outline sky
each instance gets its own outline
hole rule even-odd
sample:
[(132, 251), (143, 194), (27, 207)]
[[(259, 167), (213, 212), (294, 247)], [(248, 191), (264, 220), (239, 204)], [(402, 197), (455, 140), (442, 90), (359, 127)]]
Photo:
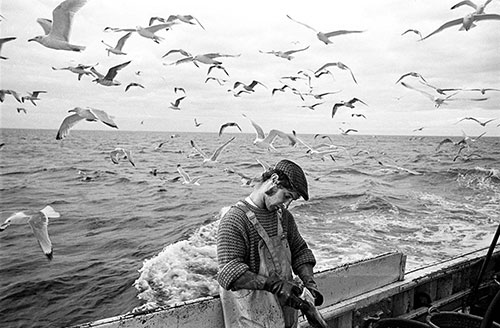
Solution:
[[(86, 46), (85, 51), (77, 52), (50, 49), (28, 39), (44, 33), (36, 18), (52, 18), (52, 10), (62, 1), (2, 0), (0, 10), (0, 37), (17, 37), (1, 47), (1, 55), (9, 58), (0, 62), (0, 89), (12, 89), (23, 95), (36, 90), (44, 90), (35, 106), (27, 101), (21, 104), (8, 95), (1, 105), (0, 124), (2, 128), (57, 129), (73, 107), (90, 107), (100, 109), (111, 115), (120, 130), (143, 131), (178, 131), (217, 132), (225, 122), (236, 122), (244, 132), (254, 133), (248, 117), (261, 125), (264, 130), (277, 129), (286, 132), (336, 134), (351, 128), (364, 135), (408, 135), (473, 136), (486, 132), (486, 136), (500, 136), (500, 91), (487, 91), (484, 96), (480, 92), (463, 90), (449, 99), (458, 98), (437, 108), (429, 98), (396, 82), (404, 73), (417, 72), (430, 84), (439, 88), (500, 88), (500, 20), (484, 20), (468, 31), (460, 31), (458, 26), (450, 27), (422, 41), (416, 33), (401, 34), (411, 28), (426, 36), (446, 22), (464, 16), (474, 9), (468, 6), (450, 9), (457, 1), (412, 0), (348, 1), (261, 1), (241, 2), (229, 1), (89, 0), (74, 16), (70, 39), (71, 43)], [(156, 33), (162, 39), (158, 44), (134, 32), (123, 47), (124, 55), (107, 54), (104, 42), (113, 45), (127, 32), (105, 32), (105, 27), (133, 28), (148, 25), (151, 17), (167, 17), (178, 14), (194, 16), (203, 26), (180, 23)], [(96, 70), (105, 74), (109, 68), (128, 61), (132, 62), (116, 74), (121, 86), (103, 86), (92, 81), (93, 77), (85, 76), (78, 82), (77, 75), (68, 71), (51, 69), (79, 65), (95, 65)], [(207, 75), (209, 65), (201, 63), (198, 68), (190, 62), (174, 65), (183, 55), (174, 53), (162, 58), (169, 50), (182, 49), (192, 54), (217, 53), (238, 56), (218, 58), (229, 75), (216, 68)], [(300, 97), (289, 90), (272, 94), (272, 89), (288, 84), (304, 94), (310, 91), (306, 78), (292, 81), (283, 77), (300, 75), (299, 70), (311, 75), (312, 93), (337, 92), (319, 99), (309, 96)], [(355, 30), (364, 32), (331, 37), (332, 44), (323, 44), (311, 29), (289, 19), (287, 15), (320, 31)], [(235, 96), (234, 82), (249, 83), (254, 80), (261, 82), (252, 93)], [(327, 67), (331, 73), (315, 78), (313, 72), (325, 64), (339, 61), (351, 69), (357, 84), (348, 71), (334, 66)], [(407, 76), (401, 81), (435, 95), (439, 95), (415, 77)], [(354, 108), (340, 107), (332, 119), (333, 104), (356, 97), (367, 105), (357, 102)], [(79, 122), (73, 129), (111, 129), (100, 122)], [(265, 52), (299, 49), (310, 47), (296, 54), (289, 60)], [(178, 111), (169, 107), (183, 92), (173, 92), (177, 86), (187, 91)], [(487, 13), (500, 13), (500, 0), (494, 0), (485, 8)], [(496, 119), (484, 126), (465, 117), (473, 117), (481, 121)], [(214, 80), (205, 81), (208, 76), (226, 80), (221, 86)], [(125, 87), (133, 81), (145, 87), (132, 87), (125, 93)], [(322, 102), (313, 109), (302, 107)], [(489, 98), (483, 101), (471, 101), (477, 98)], [(195, 127), (194, 118), (202, 125)], [(23, 107), (27, 113), (16, 111)]]

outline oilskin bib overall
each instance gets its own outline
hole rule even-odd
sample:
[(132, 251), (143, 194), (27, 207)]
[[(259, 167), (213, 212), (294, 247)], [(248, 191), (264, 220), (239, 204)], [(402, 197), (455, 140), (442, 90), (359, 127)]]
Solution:
[[(280, 302), (276, 296), (268, 291), (243, 289), (232, 291), (220, 287), (220, 294), (224, 315), (225, 328), (242, 328), (267, 327), (271, 328), (282, 327), (297, 327), (298, 319), (298, 311), (291, 307), (286, 306)], [(286, 236), (283, 232), (281, 215), (281, 210), (278, 210), (278, 229), (276, 237), (270, 237), (256, 218), (254, 213), (242, 202), (238, 202), (236, 206), (245, 211), (247, 219), (252, 223), (261, 238), (259, 242), (258, 249), (260, 263), (258, 275), (269, 276), (274, 273), (283, 279), (292, 280), (291, 257), (290, 248)]]

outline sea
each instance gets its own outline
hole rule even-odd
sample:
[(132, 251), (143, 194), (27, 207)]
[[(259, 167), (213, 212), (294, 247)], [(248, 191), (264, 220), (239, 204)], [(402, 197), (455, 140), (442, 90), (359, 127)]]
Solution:
[[(317, 258), (316, 272), (387, 252), (402, 252), (407, 255), (406, 271), (412, 270), (479, 249), (488, 249), (500, 220), (500, 138), (486, 136), (461, 142), (461, 137), (433, 136), (299, 135), (302, 141), (312, 147), (325, 144), (323, 148), (332, 150), (331, 155), (320, 157), (300, 143), (292, 147), (278, 139), (275, 150), (260, 149), (253, 144), (254, 134), (240, 133), (146, 132), (72, 130), (66, 139), (58, 141), (54, 130), (2, 129), (0, 141), (0, 222), (19, 211), (40, 210), (49, 204), (61, 216), (49, 220), (48, 230), (53, 246), (53, 257), (51, 261), (44, 255), (28, 225), (12, 225), (0, 232), (0, 327), (66, 327), (141, 310), (168, 306), (188, 300), (217, 295), (216, 232), (220, 210), (247, 196), (253, 188), (243, 184), (238, 173), (253, 177), (260, 175), (263, 169), (260, 163), (271, 165), (286, 157), (302, 166), (308, 177), (310, 201), (294, 201), (290, 207), (300, 231)], [(236, 137), (221, 153), (216, 163), (204, 165), (191, 146), (191, 140), (209, 154), (232, 136)], [(118, 147), (130, 150), (134, 165), (124, 158), (114, 165), (109, 153)], [(178, 164), (193, 178), (200, 177), (199, 185), (182, 183), (177, 170)]]

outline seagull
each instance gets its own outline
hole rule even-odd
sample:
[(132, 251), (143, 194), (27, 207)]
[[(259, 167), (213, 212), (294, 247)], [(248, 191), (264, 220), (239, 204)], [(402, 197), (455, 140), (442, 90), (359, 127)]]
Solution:
[(140, 84), (135, 82), (132, 82), (128, 84), (125, 89), (125, 92), (128, 91), (129, 88), (133, 86), (139, 87), (144, 89), (144, 86)]
[(310, 96), (311, 96), (315, 98), (316, 99), (323, 99), (323, 97), (327, 95), (334, 94), (341, 92), (341, 90), (337, 91), (327, 92), (319, 94), (307, 93), (303, 95)]
[(21, 97), (19, 95), (16, 91), (9, 89), (1, 89), (0, 92), (0, 102), (3, 102), (5, 98), (5, 95), (8, 94), (12, 95), (19, 103), (22, 103)]
[(426, 127), (421, 127), (414, 129), (413, 132), (420, 131), (421, 131)]
[(407, 30), (400, 35), (405, 35), (407, 33), (411, 32), (416, 34), (421, 37), (419, 38), (422, 39), (422, 35), (421, 32), (415, 29), (409, 29)]
[(108, 31), (119, 32), (136, 32), (142, 37), (150, 39), (159, 44), (163, 38), (156, 35), (155, 33), (163, 29), (168, 30), (170, 29), (172, 25), (177, 24), (177, 22), (170, 22), (146, 27), (136, 26), (136, 28), (119, 28), (107, 27), (103, 30), (106, 32)]
[(179, 108), (180, 102), (187, 96), (183, 96), (178, 98), (174, 101), (176, 102), (171, 102), (169, 108), (173, 109), (174, 110), (180, 110), (180, 106)]
[(469, 98), (471, 99), (458, 98), (450, 99), (450, 98), (458, 93), (458, 91), (446, 97), (438, 97), (431, 94), (425, 91), (418, 89), (407, 84), (403, 82), (399, 82), (405, 87), (414, 90), (422, 94), (430, 99), (434, 104), (437, 109), (447, 101), (456, 100), (461, 100), (480, 101), (484, 101), (488, 99), (489, 98)]
[(324, 103), (325, 102), (319, 102), (309, 105), (302, 105), (299, 107), (308, 108), (312, 110), (315, 110), (315, 107), (320, 105)]
[(455, 19), (447, 22), (431, 33), (420, 40), (422, 41), (437, 33), (442, 31), (447, 28), (458, 25), (462, 25), (459, 30), (463, 30), (467, 31), (472, 28), (476, 26), (474, 23), (475, 21), (488, 20), (500, 20), (500, 14), (479, 14), (471, 13), (462, 18)]
[(131, 36), (132, 32), (129, 32), (119, 39), (115, 47), (112, 46), (106, 43), (102, 40), (100, 41), (104, 44), (109, 48), (106, 48), (109, 57), (110, 53), (112, 53), (118, 55), (125, 55), (127, 54), (123, 52), (122, 49), (127, 39)]
[(210, 76), (205, 79), (205, 83), (206, 83), (211, 80), (213, 80), (217, 82), (218, 84), (222, 86), (223, 85), (227, 82), (228, 82), (228, 80), (216, 78), (214, 77), (210, 77)]
[(133, 160), (131, 151), (118, 147), (111, 151), (110, 154), (111, 161), (115, 164), (119, 164), (119, 160), (122, 159), (127, 159), (131, 164), (131, 165), (135, 167), (135, 164)]
[(355, 97), (346, 102), (344, 101), (338, 102), (340, 103), (335, 103), (333, 107), (332, 108), (332, 118), (333, 118), (337, 111), (339, 107), (344, 106), (353, 109), (354, 107), (354, 103), (359, 102), (367, 106), (368, 106), (366, 103), (359, 99)]
[(40, 98), (38, 98), (38, 95), (41, 93), (47, 93), (47, 91), (33, 91), (32, 93), (28, 93), (28, 96), (25, 96), (21, 97), (21, 101), (24, 103), (25, 100), (29, 100), (33, 103), (32, 104), (36, 106), (36, 102), (35, 104), (34, 100), (40, 100)]
[(216, 149), (211, 156), (209, 156), (198, 147), (193, 140), (190, 140), (190, 143), (193, 148), (203, 157), (203, 165), (207, 163), (213, 163), (217, 162), (217, 159), (221, 153), (223, 149), (227, 147), (229, 143), (233, 141), (236, 137), (233, 137), (227, 141)]
[(341, 130), (341, 134), (343, 135), (347, 135), (350, 132), (358, 132), (358, 130), (354, 129), (350, 129), (344, 130), (341, 128), (338, 129)]
[(27, 113), (27, 112), (25, 108), (18, 107), (17, 110), (18, 113), (22, 112), (21, 111), (25, 113), (26, 115)]
[(385, 164), (380, 161), (378, 161), (378, 163), (379, 165), (395, 169), (399, 171), (403, 171), (413, 175), (422, 175), (423, 173), (415, 171), (401, 167), (394, 165), (389, 164)]
[(105, 76), (100, 73), (93, 67), (91, 67), (90, 71), (98, 77), (92, 81), (105, 86), (118, 86), (122, 84), (118, 81), (114, 80), (119, 70), (127, 66), (132, 61), (127, 61), (127, 62), (120, 64), (110, 68)]
[(194, 178), (190, 178), (190, 177), (183, 169), (179, 163), (177, 166), (177, 170), (183, 179), (182, 184), (200, 185), (198, 181), (199, 181), (200, 177)]
[(69, 43), (70, 32), (72, 27), (73, 15), (86, 4), (87, 0), (65, 0), (58, 5), (52, 12), (52, 21), (42, 18), (38, 18), (37, 21), (42, 27), (44, 29), (45, 35), (40, 35), (30, 39), (27, 41), (35, 41), (48, 48), (59, 50), (63, 50), (80, 52), (84, 50), (85, 46), (74, 45)]
[(222, 65), (218, 64), (219, 65), (215, 64), (217, 65), (212, 65), (208, 68), (207, 73), (208, 76), (212, 70), (212, 69), (216, 68), (222, 70), (226, 75), (227, 76), (229, 77), (229, 75), (225, 68)]
[(195, 127), (198, 127), (204, 123), (201, 123), (197, 122), (196, 118), (194, 118), (194, 121)]
[(177, 20), (181, 20), (179, 21), (189, 24), (194, 25), (196, 24), (191, 21), (195, 20), (197, 24), (205, 30), (205, 29), (198, 19), (194, 17), (191, 15), (171, 15), (167, 18), (167, 22), (172, 22)]
[(186, 94), (186, 92), (184, 88), (180, 87), (174, 87), (174, 93), (178, 93), (176, 92), (181, 91), (185, 94)]
[(327, 67), (332, 66), (336, 66), (340, 69), (349, 71), (355, 83), (357, 84), (357, 82), (351, 70), (351, 69), (341, 62), (330, 62), (332, 63), (327, 63), (315, 71), (315, 74), (321, 71)]
[(53, 70), (69, 70), (69, 71), (78, 75), (78, 80), (81, 80), (81, 77), (84, 75), (93, 75), (93, 73), (86, 70), (94, 66), (78, 64), (80, 65), (75, 66), (71, 66), (60, 68), (58, 68), (52, 67)]
[(286, 15), (289, 19), (310, 29), (317, 33), (316, 35), (318, 39), (327, 45), (332, 43), (329, 38), (332, 37), (341, 35), (345, 34), (356, 33), (361, 33), (364, 31), (352, 30), (338, 30), (326, 33), (320, 32), (308, 25), (295, 20), (288, 15)]
[(255, 91), (254, 88), (256, 85), (261, 85), (267, 88), (264, 84), (256, 80), (254, 80), (249, 84), (248, 85), (242, 82), (238, 81), (235, 82), (233, 86), (233, 89), (235, 89), (239, 86), (241, 85), (245, 91), (253, 92)]
[(267, 136), (265, 134), (263, 130), (259, 125), (245, 115), (245, 114), (241, 114), (249, 120), (256, 131), (256, 138), (252, 143), (258, 147), (269, 150), (277, 150), (273, 145), (273, 143), (277, 137), (279, 137), (287, 141), (288, 141), (289, 145), (294, 146), (296, 143), (295, 139), (287, 134), (279, 130), (273, 129), (269, 132)]
[(477, 5), (473, 2), (469, 0), (463, 0), (465, 1), (460, 1), (460, 2), (452, 6), (450, 9), (451, 10), (455, 9), (463, 5), (467, 5), (475, 9), (474, 14), (483, 14), (485, 7), (493, 0), (487, 0), (484, 4), (480, 5)]
[(76, 107), (67, 111), (74, 113), (64, 119), (57, 133), (56, 140), (60, 140), (65, 138), (69, 133), (69, 131), (74, 125), (82, 120), (93, 121), (100, 121), (105, 124), (111, 127), (118, 129), (118, 127), (116, 124), (107, 113), (101, 110), (88, 107), (87, 108)]
[(229, 127), (233, 127), (234, 126), (238, 128), (241, 133), (242, 131), (239, 125), (235, 122), (228, 122), (223, 124), (220, 127), (218, 135), (220, 137), (225, 129)]
[(300, 143), (306, 147), (307, 149), (306, 153), (311, 157), (315, 156), (319, 156), (323, 161), (325, 157), (331, 156), (330, 157), (334, 162), (335, 160), (332, 154), (337, 150), (332, 147), (327, 147), (329, 148), (325, 149), (323, 144), (319, 146), (315, 147), (313, 147), (309, 145), (302, 140), (296, 135), (295, 131), (292, 131), (295, 139)]
[[(16, 37), (8, 37), (4, 38), (0, 38), (0, 51), (1, 53), (2, 45), (5, 43), (16, 39)], [(0, 55), (0, 59), (4, 59), (4, 60), (8, 59), (7, 57), (1, 56)]]
[(42, 209), (38, 211), (32, 210), (18, 212), (12, 215), (8, 218), (5, 221), (0, 227), (0, 231), (5, 230), (10, 225), (19, 225), (28, 223), (30, 226), (43, 252), (49, 260), (52, 260), (53, 254), (52, 244), (48, 234), (48, 218), (59, 218), (60, 214), (55, 211), (52, 207), (47, 205)]
[(295, 57), (291, 56), (291, 55), (297, 52), (305, 51), (305, 50), (309, 49), (310, 45), (306, 47), (301, 49), (282, 51), (270, 51), (266, 52), (259, 50), (259, 52), (266, 54), (272, 54), (278, 57), (283, 58), (289, 60), (293, 59)]
[(447, 95), (446, 92), (451, 91), (459, 91), (464, 89), (456, 88), (438, 88), (434, 86), (429, 83), (421, 81), (418, 81), (421, 83), (433, 89), (438, 93), (442, 95)]
[(186, 62), (192, 62), (195, 66), (199, 67), (198, 63), (202, 63), (208, 65), (212, 65), (219, 66), (223, 63), (215, 59), (215, 58), (226, 57), (238, 57), (241, 55), (235, 55), (216, 53), (208, 53), (204, 54), (200, 54), (193, 56), (189, 56), (185, 58), (179, 60), (173, 63), (173, 65), (177, 65)]
[(463, 89), (461, 90), (468, 91), (477, 91), (482, 92), (480, 93), (484, 95), (486, 92), (487, 91), (500, 91), (500, 89), (490, 88), (473, 88), (471, 89)]
[(355, 113), (351, 114), (351, 117), (361, 117), (366, 119), (366, 116), (364, 114), (360, 114)]
[(476, 122), (482, 126), (484, 127), (489, 123), (495, 120), (496, 120), (496, 118), (487, 120), (487, 121), (482, 122), (477, 119), (473, 117), (465, 117), (463, 118), (454, 124), (456, 124), (464, 120), (472, 120)]
[(422, 75), (416, 72), (409, 72), (404, 74), (400, 77), (398, 79), (395, 83), (396, 85), (399, 82), (404, 78), (408, 76), (416, 77), (421, 79), (422, 81), (427, 82), (423, 77)]

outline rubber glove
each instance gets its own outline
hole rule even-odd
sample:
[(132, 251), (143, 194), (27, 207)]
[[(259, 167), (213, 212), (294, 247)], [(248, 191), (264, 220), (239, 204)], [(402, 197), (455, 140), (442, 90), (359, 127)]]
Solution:
[(315, 300), (315, 306), (319, 306), (319, 305), (323, 304), (324, 300), (323, 296), (319, 290), (317, 285), (313, 278), (313, 266), (310, 264), (303, 264), (297, 269), (297, 273), (303, 282), (304, 286), (310, 291), (313, 296)]
[(281, 303), (285, 305), (293, 307), (299, 309), (300, 304), (297, 302), (301, 300), (298, 298), (302, 292), (301, 288), (293, 282), (282, 279), (274, 273), (266, 279), (264, 286), (264, 290), (268, 291), (276, 295)]

